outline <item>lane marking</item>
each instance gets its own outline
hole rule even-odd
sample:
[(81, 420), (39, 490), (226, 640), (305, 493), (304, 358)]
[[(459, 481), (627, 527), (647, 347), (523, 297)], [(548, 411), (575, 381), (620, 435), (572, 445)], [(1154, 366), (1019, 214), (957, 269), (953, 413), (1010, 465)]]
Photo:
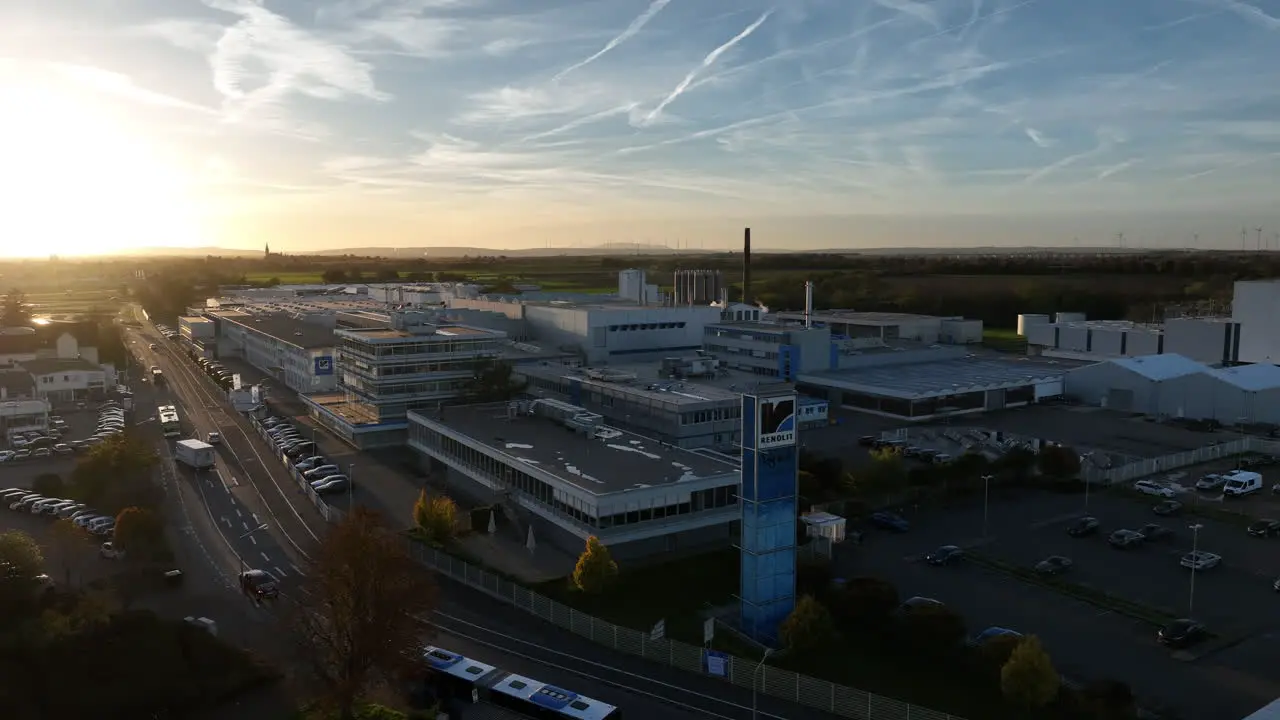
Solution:
[(286, 577), (286, 573), (279, 566), (275, 566), (272, 568), (276, 571), (277, 577), (281, 578)]
[(290, 564), (290, 566), (293, 570), (296, 573), (300, 576), (304, 577), (307, 575), (302, 571), (300, 570), (296, 564)]
[(248, 538), (252, 544), (256, 546), (257, 544), (256, 537), (252, 536), (254, 535), (249, 535)]
[(271, 562), (270, 558), (268, 555), (265, 551), (260, 551), (260, 554), (264, 560), (264, 561)]
[(259, 525), (262, 523), (261, 522), (256, 514), (257, 513), (251, 513), (251, 516), (255, 525)]
[(229, 528), (231, 527), (231, 521), (225, 515), (220, 517), (220, 520), (225, 523), (226, 523)]
[(247, 522), (243, 522), (242, 520), (242, 526), (246, 531), (249, 530), (249, 527)]
[(243, 518), (243, 514), (239, 508), (236, 508), (235, 511), (237, 515), (237, 517), (242, 518)]

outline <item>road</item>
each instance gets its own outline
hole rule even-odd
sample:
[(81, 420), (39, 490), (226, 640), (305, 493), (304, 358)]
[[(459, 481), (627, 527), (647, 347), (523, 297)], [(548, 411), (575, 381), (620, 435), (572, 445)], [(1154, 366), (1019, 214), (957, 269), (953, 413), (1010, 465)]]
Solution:
[[(224, 572), (239, 557), (254, 559), (257, 566), (279, 573), (286, 596), (301, 584), (306, 555), (327, 525), (250, 428), (216, 396), (214, 386), (173, 345), (148, 326), (149, 332), (131, 332), (132, 347), (144, 366), (159, 365), (169, 380), (143, 410), (165, 397), (180, 405), (183, 418), (203, 437), (209, 430), (223, 433), (216, 470), (198, 475), (171, 464), (173, 486), (180, 504), (189, 554), (201, 556)], [(455, 582), (442, 578), (439, 611), (434, 617), (436, 642), (475, 658), (618, 705), (630, 716), (667, 720), (751, 717), (752, 691), (604, 648)], [(832, 716), (763, 695), (759, 697), (759, 717), (807, 720)], [(259, 521), (267, 523), (267, 529), (241, 537)], [(154, 341), (160, 350), (147, 349)]]

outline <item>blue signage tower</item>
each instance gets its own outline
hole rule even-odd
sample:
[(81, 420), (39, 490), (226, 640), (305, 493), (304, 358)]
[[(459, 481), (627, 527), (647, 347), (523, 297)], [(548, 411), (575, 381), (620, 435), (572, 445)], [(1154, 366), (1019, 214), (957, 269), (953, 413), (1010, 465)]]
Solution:
[(754, 639), (764, 642), (776, 641), (779, 626), (794, 608), (796, 587), (796, 543), (798, 463), (796, 397), (789, 385), (772, 392), (761, 389), (754, 395), (743, 395), (741, 472), (740, 609), (742, 630)]

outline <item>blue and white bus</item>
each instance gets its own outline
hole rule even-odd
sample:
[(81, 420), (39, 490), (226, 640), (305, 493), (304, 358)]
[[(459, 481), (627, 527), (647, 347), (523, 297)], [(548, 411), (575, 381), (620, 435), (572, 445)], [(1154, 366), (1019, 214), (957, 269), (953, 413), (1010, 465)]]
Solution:
[(438, 647), (426, 647), (424, 657), (431, 669), (435, 686), (450, 696), (472, 703), (484, 702), (508, 709), (523, 717), (541, 720), (621, 720), (623, 712), (615, 706), (554, 686), (526, 677), (507, 672), (495, 666), (479, 662)]
[(179, 416), (175, 406), (169, 405), (158, 407), (158, 420), (165, 438), (169, 438), (180, 437), (182, 433), (182, 428)]

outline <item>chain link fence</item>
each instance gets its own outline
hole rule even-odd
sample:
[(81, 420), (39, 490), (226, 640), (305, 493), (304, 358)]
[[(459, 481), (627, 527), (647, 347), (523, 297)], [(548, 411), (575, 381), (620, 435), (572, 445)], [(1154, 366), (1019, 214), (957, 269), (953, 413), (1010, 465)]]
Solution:
[(721, 675), (710, 672), (707, 652), (704, 648), (673, 640), (652, 638), (650, 634), (617, 625), (578, 611), (458, 558), (416, 541), (407, 539), (412, 557), (434, 570), (533, 615), (607, 647), (686, 671), (717, 677), (738, 686), (757, 689), (765, 694), (822, 710), (843, 717), (865, 720), (963, 720), (958, 717), (767, 665), (758, 668), (758, 661), (727, 655)]

